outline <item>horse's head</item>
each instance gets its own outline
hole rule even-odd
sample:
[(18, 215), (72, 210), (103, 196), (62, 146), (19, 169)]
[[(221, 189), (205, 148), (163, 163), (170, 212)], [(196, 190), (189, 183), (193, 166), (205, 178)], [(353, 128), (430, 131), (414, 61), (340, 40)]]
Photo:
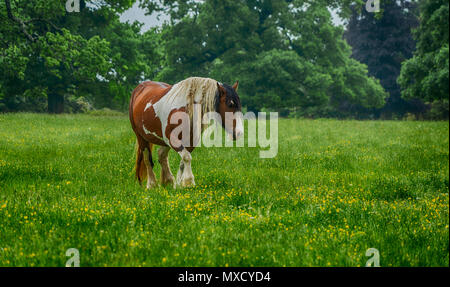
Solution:
[(216, 112), (220, 114), (222, 122), (222, 125), (229, 136), (234, 140), (239, 139), (244, 133), (243, 122), (241, 110), (242, 106), (241, 105), (240, 99), (237, 93), (239, 83), (237, 81), (232, 87), (226, 84), (217, 83), (218, 89), (218, 94), (216, 98)]

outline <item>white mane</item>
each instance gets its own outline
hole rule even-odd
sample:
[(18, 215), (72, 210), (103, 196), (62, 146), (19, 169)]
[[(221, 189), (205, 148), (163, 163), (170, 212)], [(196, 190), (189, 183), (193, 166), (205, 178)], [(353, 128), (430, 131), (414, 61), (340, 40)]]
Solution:
[(194, 104), (200, 104), (202, 108), (202, 116), (207, 113), (215, 110), (215, 99), (218, 88), (217, 87), (217, 81), (209, 78), (191, 77), (180, 82), (174, 85), (171, 89), (166, 95), (165, 98), (167, 98), (167, 103), (176, 102), (181, 100), (186, 102), (186, 106), (187, 112), (192, 119)]

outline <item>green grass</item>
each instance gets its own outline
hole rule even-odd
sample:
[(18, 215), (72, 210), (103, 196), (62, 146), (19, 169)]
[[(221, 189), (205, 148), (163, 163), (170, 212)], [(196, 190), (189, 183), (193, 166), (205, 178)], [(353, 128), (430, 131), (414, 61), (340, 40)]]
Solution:
[[(275, 159), (260, 159), (258, 148), (200, 148), (193, 152), (193, 171), (198, 185), (194, 188), (175, 190), (171, 188), (146, 190), (135, 182), (133, 172), (135, 139), (126, 117), (98, 117), (83, 115), (64, 115), (0, 114), (0, 266), (64, 266), (67, 259), (65, 253), (68, 248), (80, 249), (81, 266), (364, 266), (368, 258), (364, 254), (369, 247), (380, 250), (380, 266), (449, 266), (449, 122), (408, 122), (312, 120), (279, 120), (279, 153)], [(173, 174), (177, 171), (179, 157), (171, 150), (170, 158)], [(157, 163), (155, 172), (159, 178), (160, 167)]]

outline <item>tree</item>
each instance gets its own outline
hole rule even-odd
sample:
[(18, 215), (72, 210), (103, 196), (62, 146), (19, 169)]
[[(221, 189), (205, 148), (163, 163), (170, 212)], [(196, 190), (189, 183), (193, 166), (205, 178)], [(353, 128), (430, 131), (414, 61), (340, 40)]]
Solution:
[[(43, 107), (33, 104), (43, 97), (47, 98), (48, 111), (52, 113), (60, 113), (64, 111), (64, 98), (68, 95), (84, 96), (99, 106), (116, 107), (122, 110), (127, 104), (129, 95), (137, 83), (150, 76), (154, 76), (160, 65), (160, 53), (157, 48), (159, 33), (140, 34), (141, 24), (120, 23), (118, 14), (131, 7), (135, 0), (82, 1), (81, 13), (68, 13), (65, 9), (65, 1), (53, 0), (39, 0), (27, 1), (1, 0), (0, 5), (0, 34), (2, 49), (0, 55), (0, 98), (2, 110), (27, 110), (40, 111)], [(85, 7), (84, 2), (89, 2), (89, 8)]]
[[(118, 13), (131, 6), (134, 0), (84, 1), (91, 4), (80, 13), (67, 13), (59, 1), (36, 0), (32, 1), (2, 0), (2, 23), (1, 33), (3, 47), (0, 61), (3, 65), (0, 69), (0, 109), (7, 110), (40, 109), (42, 96), (48, 98), (48, 109), (53, 112), (62, 112), (63, 100), (68, 95), (84, 96), (97, 106), (125, 109), (130, 92), (138, 82), (147, 79), (161, 80), (173, 83), (190, 76), (204, 76), (216, 78), (226, 82), (242, 79), (240, 91), (243, 101), (249, 109), (258, 110), (269, 108), (290, 112), (298, 107), (304, 116), (345, 116), (357, 110), (383, 106), (385, 93), (375, 78), (368, 76), (366, 67), (350, 57), (350, 48), (342, 38), (343, 28), (333, 26), (328, 8), (338, 9), (343, 16), (348, 16), (351, 0), (316, 1), (296, 0), (277, 1), (273, 0), (164, 0), (158, 1), (142, 0), (141, 4), (148, 9), (148, 13), (155, 11), (163, 11), (171, 16), (171, 22), (162, 28), (140, 34), (140, 24), (120, 23)], [(3, 3), (10, 3), (9, 9)]]
[[(4, 0), (0, 7), (2, 14), (2, 27), (0, 31), (4, 46), (1, 57), (2, 67), (0, 71), (4, 82), (5, 94), (14, 95), (28, 95), (45, 94), (48, 98), (48, 111), (52, 113), (63, 113), (63, 106), (64, 94), (78, 83), (92, 81), (98, 75), (105, 74), (109, 67), (109, 63), (104, 55), (109, 51), (108, 43), (97, 36), (87, 39), (73, 33), (63, 25), (66, 15), (65, 6), (59, 1), (45, 1), (41, 0), (29, 1), (18, 1)], [(16, 59), (19, 59), (19, 65), (16, 64)]]
[[(282, 110), (297, 106), (305, 110), (312, 107), (320, 111), (330, 110), (339, 111), (340, 100), (347, 101), (352, 105), (383, 106), (385, 93), (376, 80), (367, 76), (367, 68), (350, 58), (350, 49), (342, 38), (342, 28), (333, 26), (329, 9), (340, 7), (343, 14), (348, 13), (347, 9), (352, 1), (320, 1), (288, 0), (284, 1), (266, 0), (208, 0), (204, 1), (180, 0), (163, 0), (159, 6), (152, 1), (143, 1), (149, 12), (157, 10), (163, 11), (171, 16), (171, 24), (164, 27), (163, 38), (166, 53), (165, 66), (158, 78), (174, 83), (191, 75), (208, 76), (230, 82), (241, 79), (240, 92), (243, 102), (249, 109), (256, 110), (267, 108)], [(353, 81), (353, 76), (359, 72), (358, 81)]]
[(415, 43), (410, 30), (418, 25), (416, 3), (411, 1), (406, 1), (386, 0), (381, 2), (381, 13), (367, 12), (364, 6), (358, 5), (351, 6), (353, 10), (345, 34), (345, 38), (352, 48), (352, 57), (368, 66), (369, 74), (374, 77), (380, 80), (380, 83), (389, 94), (386, 105), (380, 112), (389, 117), (393, 114), (397, 114), (401, 116), (407, 112), (420, 112), (423, 106), (416, 101), (407, 101), (402, 99), (399, 85), (397, 83), (397, 79), (400, 73), (401, 63), (407, 59), (411, 58), (415, 47)]
[(417, 47), (413, 58), (403, 63), (400, 75), (398, 82), (402, 88), (402, 95), (404, 99), (419, 98), (427, 102), (442, 106), (444, 110), (443, 116), (448, 118), (449, 92), (449, 2), (446, 0), (434, 0), (436, 1), (423, 0), (420, 4), (420, 25), (414, 32), (415, 39), (417, 40)]
[(119, 16), (114, 10), (101, 8), (85, 11), (81, 17), (78, 30), (80, 34), (87, 38), (97, 35), (108, 42), (110, 47), (108, 57), (111, 67), (104, 79), (97, 79), (96, 83), (92, 84), (83, 85), (80, 92), (93, 103), (98, 108), (106, 107), (125, 111), (128, 107), (128, 101), (132, 91), (138, 83), (146, 79), (154, 79), (161, 68), (161, 61), (163, 52), (161, 49), (161, 35), (159, 30), (155, 28), (141, 34), (142, 24), (137, 22), (133, 23), (120, 23)]

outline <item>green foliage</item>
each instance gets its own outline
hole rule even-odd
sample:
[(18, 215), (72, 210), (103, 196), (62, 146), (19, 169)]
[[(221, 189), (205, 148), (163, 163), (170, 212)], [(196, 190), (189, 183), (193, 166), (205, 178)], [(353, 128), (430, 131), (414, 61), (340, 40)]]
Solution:
[(367, 113), (367, 109), (374, 108), (380, 108), (384, 106), (387, 94), (380, 84), (379, 80), (372, 77), (367, 77), (367, 66), (353, 59), (346, 59), (347, 64), (344, 66), (332, 71), (332, 77), (335, 79), (330, 88), (332, 106), (336, 107), (337, 112), (336, 116), (355, 117), (365, 117)]
[(321, 72), (319, 68), (306, 60), (293, 51), (271, 50), (272, 51), (262, 52), (248, 68), (242, 81), (246, 83), (245, 86), (248, 91), (252, 91), (254, 95), (243, 98), (250, 109), (259, 110), (263, 108), (270, 108), (277, 109), (285, 107), (298, 106), (304, 107), (325, 105), (328, 101), (327, 92), (327, 87), (331, 84), (332, 80), (330, 75)]
[(398, 81), (402, 88), (402, 96), (407, 99), (417, 97), (429, 102), (440, 101), (448, 101), (449, 97), (449, 2), (445, 0), (433, 1), (427, 1), (423, 0), (420, 6), (420, 27), (414, 32), (417, 43), (417, 48), (413, 58), (403, 63), (401, 73)]
[[(84, 97), (97, 106), (125, 109), (132, 89), (144, 79), (153, 77), (160, 66), (161, 52), (158, 48), (158, 34), (151, 32), (140, 35), (140, 24), (132, 24), (120, 23), (118, 14), (129, 8), (135, 1), (127, 0), (89, 1), (92, 8), (85, 8), (79, 13), (66, 13), (64, 2), (35, 0), (31, 1), (14, 1), (6, 0), (10, 2), (12, 16), (17, 20), (2, 16), (0, 34), (2, 49), (0, 55), (0, 71), (2, 86), (3, 102), (1, 110), (23, 110), (23, 105), (14, 104), (14, 98), (32, 94), (34, 89), (45, 90), (44, 97), (60, 99), (56, 103), (62, 106), (64, 98)], [(6, 1), (1, 0), (0, 7), (1, 15), (7, 15)], [(69, 105), (66, 112), (73, 110)], [(25, 28), (21, 29), (21, 22)]]
[[(3, 40), (3, 47), (0, 62), (6, 64), (0, 70), (5, 94), (10, 97), (34, 94), (32, 91), (36, 89), (43, 91), (50, 96), (62, 98), (71, 86), (84, 82), (95, 81), (96, 75), (105, 75), (109, 68), (108, 58), (104, 57), (108, 50), (108, 43), (96, 37), (86, 38), (76, 34), (75, 29), (69, 24), (65, 24), (66, 13), (64, 4), (59, 1), (44, 1), (40, 0), (30, 1), (16, 1), (4, 0), (0, 7), (1, 14), (9, 17), (2, 16), (2, 28), (0, 28), (0, 36)], [(17, 66), (12, 67), (17, 60)]]
[[(364, 266), (368, 259), (365, 255), (367, 248), (377, 248), (381, 254), (381, 266), (449, 266), (449, 122), (420, 122), (309, 120), (279, 119), (279, 151), (276, 160), (259, 159), (259, 148), (199, 148), (194, 151), (192, 164), (197, 186), (185, 190), (159, 187), (148, 191), (139, 186), (132, 173), (135, 138), (126, 115), (116, 116), (0, 114), (0, 266), (64, 266), (68, 258), (65, 253), (68, 248), (79, 248), (81, 266), (241, 266)], [(176, 151), (169, 154), (172, 171), (176, 172), (180, 158)], [(159, 178), (160, 168), (154, 150), (155, 172)]]
[[(410, 57), (414, 43), (408, 33), (414, 19), (414, 5), (407, 1), (382, 1), (384, 13), (375, 15), (363, 13), (364, 17), (356, 21), (354, 7), (364, 7), (364, 1), (337, 0), (330, 1), (284, 0), (163, 0), (159, 1), (141, 0), (140, 5), (149, 13), (155, 12), (169, 15), (171, 20), (163, 26), (142, 33), (140, 23), (120, 23), (119, 15), (134, 4), (137, 0), (82, 1), (82, 13), (66, 13), (64, 3), (58, 0), (1, 0), (0, 5), (0, 111), (16, 111), (25, 110), (63, 112), (64, 99), (68, 100), (67, 112), (73, 111), (71, 99), (83, 98), (95, 108), (106, 108), (125, 111), (132, 91), (138, 83), (147, 80), (158, 80), (174, 83), (191, 76), (211, 77), (230, 84), (240, 80), (240, 93), (245, 110), (257, 111), (270, 109), (282, 112), (285, 116), (371, 118), (384, 106), (387, 98), (388, 107), (400, 113), (402, 100), (396, 82), (401, 62)], [(399, 82), (404, 87), (403, 98), (422, 98), (431, 103), (435, 100), (445, 103), (448, 86), (448, 24), (443, 17), (448, 14), (448, 3), (441, 6), (424, 1), (422, 5), (423, 23), (417, 31), (418, 47), (415, 57), (404, 64)], [(353, 15), (348, 34), (353, 33), (354, 59), (350, 47), (343, 38), (343, 28), (332, 24), (331, 8), (346, 20)], [(407, 100), (409, 106), (425, 107), (419, 100)], [(355, 23), (359, 23), (359, 28), (352, 31)], [(48, 99), (48, 103), (43, 105), (43, 99)]]
[[(367, 68), (350, 59), (350, 49), (342, 38), (342, 28), (333, 26), (328, 8), (345, 6), (348, 1), (317, 1), (311, 3), (304, 1), (258, 1), (254, 0), (230, 1), (207, 0), (209, 1), (162, 1), (163, 5), (159, 8), (172, 16), (172, 24), (164, 27), (163, 36), (166, 54), (165, 67), (157, 78), (170, 82), (175, 82), (192, 75), (213, 77), (230, 83), (241, 79), (240, 93), (244, 105), (250, 110), (259, 110), (266, 108), (277, 110), (294, 107), (305, 109), (314, 107), (324, 115), (331, 111), (338, 116), (350, 113), (349, 107), (357, 106), (370, 107), (381, 107), (384, 103), (385, 93), (377, 81), (367, 76)], [(180, 9), (185, 13), (179, 14)]]
[(62, 80), (65, 73), (69, 73), (74, 82), (85, 80), (86, 81), (94, 80), (97, 75), (105, 75), (110, 68), (107, 57), (109, 50), (109, 45), (107, 41), (100, 39), (97, 35), (87, 40), (81, 36), (72, 34), (66, 29), (62, 29), (62, 33), (55, 34), (53, 33), (47, 33), (46, 36), (40, 39), (40, 55), (43, 59), (46, 70), (50, 75)]
[(428, 119), (435, 120), (449, 119), (449, 102), (448, 98), (443, 100), (436, 100), (431, 103), (431, 107), (429, 112), (426, 115)]
[(73, 95), (72, 95), (65, 98), (65, 112), (70, 113), (85, 113), (89, 112), (93, 110), (93, 108), (91, 104), (88, 100), (81, 96), (82, 97), (77, 97)]
[(0, 57), (0, 71), (4, 77), (16, 77), (22, 80), (25, 76), (25, 70), (29, 60), (30, 59), (23, 55), (22, 50), (23, 52), (23, 47), (21, 48), (16, 44), (12, 44), (2, 49), (2, 53)]

